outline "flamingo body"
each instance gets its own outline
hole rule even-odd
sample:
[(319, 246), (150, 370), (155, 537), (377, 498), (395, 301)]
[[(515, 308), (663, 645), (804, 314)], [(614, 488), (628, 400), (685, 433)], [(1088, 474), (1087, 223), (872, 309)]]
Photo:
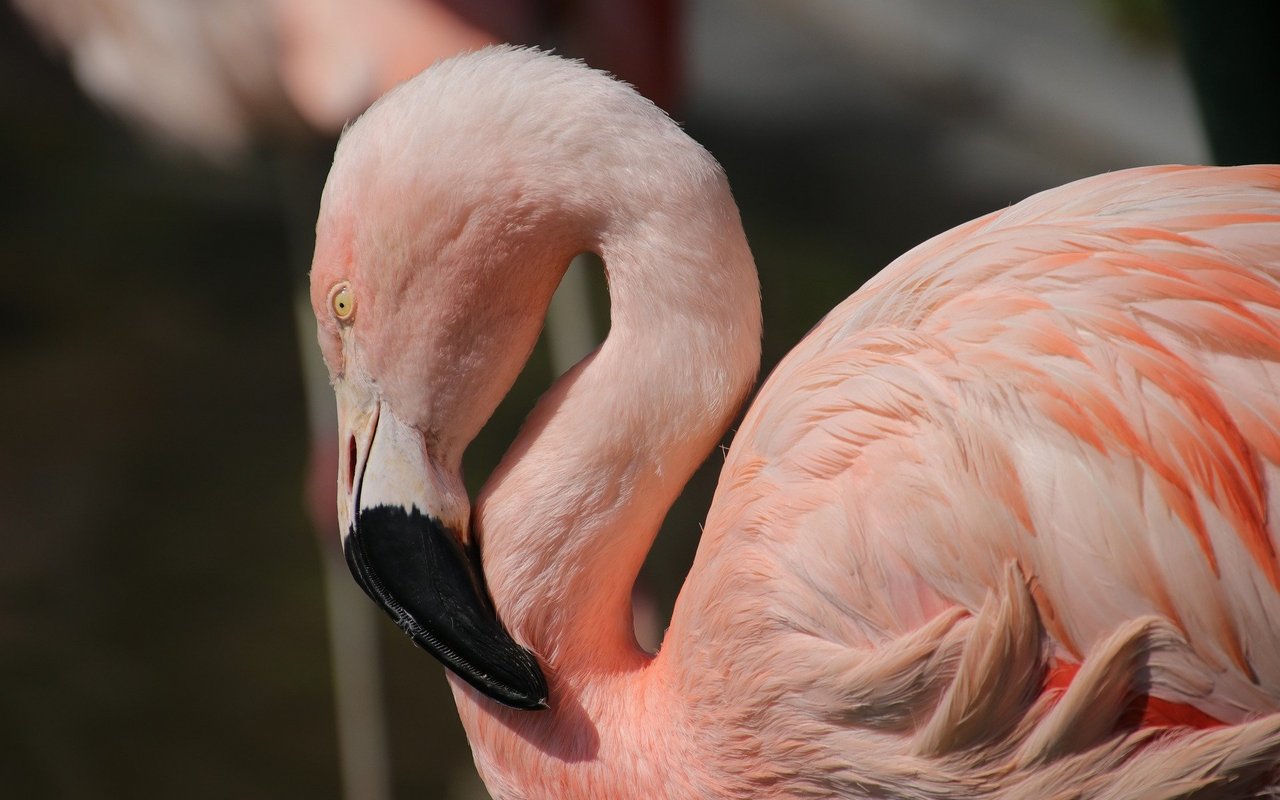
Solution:
[[(729, 450), (698, 553), (659, 654), (641, 652), (630, 631), (629, 589), (667, 507), (732, 417), (754, 378), (760, 321), (755, 271), (727, 185), (715, 161), (651, 105), (599, 73), (536, 52), (499, 48), (441, 63), (380, 101), (341, 142), (322, 206), (312, 284), (321, 340), (338, 391), (344, 457), (339, 484), (344, 543), (361, 584), (416, 640), (446, 662), (480, 772), (496, 798), (883, 797), (1254, 797), (1276, 792), (1280, 749), (1280, 611), (1276, 471), (1280, 461), (1280, 168), (1143, 168), (1077, 181), (940, 235), (897, 260), (824, 319), (766, 381)], [(599, 252), (609, 274), (613, 324), (607, 341), (548, 391), (472, 508), (457, 477), (459, 457), (523, 364), (566, 259), (584, 248)], [(462, 567), (416, 566), (415, 541), (471, 553), (497, 619), (480, 621)], [(463, 624), (473, 635), (443, 642)]]
[[(861, 648), (916, 628), (955, 602), (976, 611), (1011, 558), (1035, 581), (1035, 599), (1064, 659), (1078, 661), (1121, 620), (1156, 614), (1177, 623), (1223, 682), (1195, 705), (1232, 723), (1280, 701), (1280, 648), (1271, 647), (1280, 613), (1275, 532), (1279, 407), (1273, 387), (1280, 385), (1280, 170), (1268, 167), (1233, 170), (1158, 168), (1125, 171), (1065, 185), (942, 235), (901, 257), (828, 315), (770, 376), (734, 440), (700, 552), (700, 569), (713, 570), (721, 547), (731, 550), (723, 569), (745, 558), (794, 567), (775, 598), (791, 622), (809, 614), (786, 599), (803, 580), (844, 609), (837, 636)], [(826, 550), (832, 574), (814, 575), (811, 554)], [(862, 566), (857, 582), (845, 575), (850, 563)]]

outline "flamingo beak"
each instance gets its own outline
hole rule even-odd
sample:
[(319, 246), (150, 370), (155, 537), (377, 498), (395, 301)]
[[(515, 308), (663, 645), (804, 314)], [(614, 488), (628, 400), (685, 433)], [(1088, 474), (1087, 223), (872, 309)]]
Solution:
[(533, 655), (513, 640), (498, 621), (485, 591), (477, 546), (464, 547), (460, 531), (466, 530), (470, 508), (459, 479), (432, 462), (421, 434), (398, 418), (388, 406), (342, 381), (337, 387), (341, 436), (346, 448), (339, 468), (339, 511), (345, 557), (358, 585), (420, 646), (484, 695), (516, 709), (546, 709), (548, 693), (546, 681)]

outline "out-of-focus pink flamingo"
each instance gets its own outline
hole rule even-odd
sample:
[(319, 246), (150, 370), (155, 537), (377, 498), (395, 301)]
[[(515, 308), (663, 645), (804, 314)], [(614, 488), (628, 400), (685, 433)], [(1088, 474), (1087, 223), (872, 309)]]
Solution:
[(440, 58), (501, 41), (530, 43), (557, 40), (570, 51), (629, 81), (648, 97), (668, 109), (678, 94), (680, 68), (678, 0), (595, 0), (583, 3), (565, 3), (554, 0), (377, 0), (275, 0), (280, 38), (280, 73), (292, 99), (308, 121), (322, 129), (336, 131), (382, 93)]
[[(697, 556), (659, 654), (641, 651), (631, 633), (630, 587), (666, 509), (745, 399), (758, 365), (760, 321), (757, 275), (726, 180), (716, 162), (654, 106), (599, 72), (540, 53), (499, 47), (439, 64), (378, 102), (340, 141), (322, 203), (310, 295), (340, 408), (340, 517), (347, 559), (359, 583), (418, 643), (444, 661), (482, 775), (496, 798), (882, 797), (1121, 798), (1255, 797), (1280, 787), (1280, 574), (1274, 518), (1280, 507), (1280, 168), (1136, 168), (1069, 184), (949, 231), (902, 256), (821, 322), (766, 382), (730, 449)], [(524, 363), (569, 257), (595, 250), (608, 270), (613, 324), (605, 343), (549, 389), (472, 509), (459, 478), (459, 459)]]
[(65, 52), (78, 82), (91, 97), (160, 139), (219, 161), (237, 157), (257, 138), (293, 140), (313, 134), (298, 123), (300, 116), (314, 132), (334, 133), (381, 94), (439, 59), (502, 41), (534, 43), (550, 38), (565, 39), (571, 49), (629, 80), (647, 96), (665, 106), (673, 102), (679, 87), (679, 15), (676, 0), (612, 0), (563, 6), (548, 0), (269, 0), (199, 0), (11, 0), (16, 8), (57, 49)]

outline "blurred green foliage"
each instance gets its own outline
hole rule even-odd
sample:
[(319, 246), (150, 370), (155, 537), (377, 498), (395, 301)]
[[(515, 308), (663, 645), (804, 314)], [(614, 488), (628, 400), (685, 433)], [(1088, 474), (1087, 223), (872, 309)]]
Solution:
[(1170, 44), (1172, 37), (1172, 26), (1169, 13), (1168, 0), (1091, 0), (1098, 10), (1114, 28), (1132, 40), (1146, 44)]

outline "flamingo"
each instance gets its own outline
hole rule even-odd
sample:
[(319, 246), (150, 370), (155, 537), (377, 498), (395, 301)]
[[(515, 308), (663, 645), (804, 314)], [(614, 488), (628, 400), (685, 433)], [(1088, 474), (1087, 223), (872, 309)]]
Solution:
[[(761, 319), (755, 267), (726, 178), (716, 161), (655, 106), (600, 71), (534, 50), (498, 46), (442, 62), (388, 93), (348, 129), (337, 148), (319, 214), (310, 296), (340, 412), (339, 516), (344, 552), (358, 584), (422, 647), (443, 661), (480, 775), (496, 798), (1129, 798), (1255, 798), (1280, 792), (1280, 568), (1274, 519), (1280, 499), (1280, 167), (1150, 167), (1114, 172), (1053, 189), (939, 235), (896, 260), (820, 322), (764, 383), (729, 448), (695, 559), (657, 654), (641, 650), (632, 634), (630, 590), (667, 508), (743, 404), (757, 373)], [(611, 293), (611, 328), (604, 343), (550, 387), (472, 506), (459, 476), (462, 454), (524, 365), (565, 264), (582, 250), (602, 257)]]
[[(334, 134), (384, 91), (442, 57), (494, 43), (504, 35), (526, 42), (555, 35), (571, 49), (599, 55), (659, 103), (673, 104), (677, 98), (679, 12), (671, 0), (627, 0), (565, 8), (550, 16), (529, 0), (497, 0), (481, 7), (445, 0), (206, 0), (196, 3), (172, 3), (167, 0), (13, 0), (16, 9), (53, 50), (64, 53), (83, 91), (155, 140), (226, 166), (246, 156), (255, 142), (273, 144), (286, 195), (301, 197), (294, 184), (310, 176), (311, 162), (304, 157), (319, 136)], [(344, 796), (366, 800), (391, 796), (391, 783), (381, 704), (380, 667), (372, 644), (376, 621), (346, 577), (341, 556), (326, 538), (322, 564), (329, 619)], [(307, 511), (315, 530), (331, 530), (334, 523), (332, 407), (321, 400), (329, 391), (312, 338), (302, 336), (302, 368), (312, 440), (306, 487)], [(549, 322), (552, 367), (563, 372), (593, 342), (585, 283), (574, 272)], [(297, 305), (299, 323), (311, 317), (305, 299)]]

